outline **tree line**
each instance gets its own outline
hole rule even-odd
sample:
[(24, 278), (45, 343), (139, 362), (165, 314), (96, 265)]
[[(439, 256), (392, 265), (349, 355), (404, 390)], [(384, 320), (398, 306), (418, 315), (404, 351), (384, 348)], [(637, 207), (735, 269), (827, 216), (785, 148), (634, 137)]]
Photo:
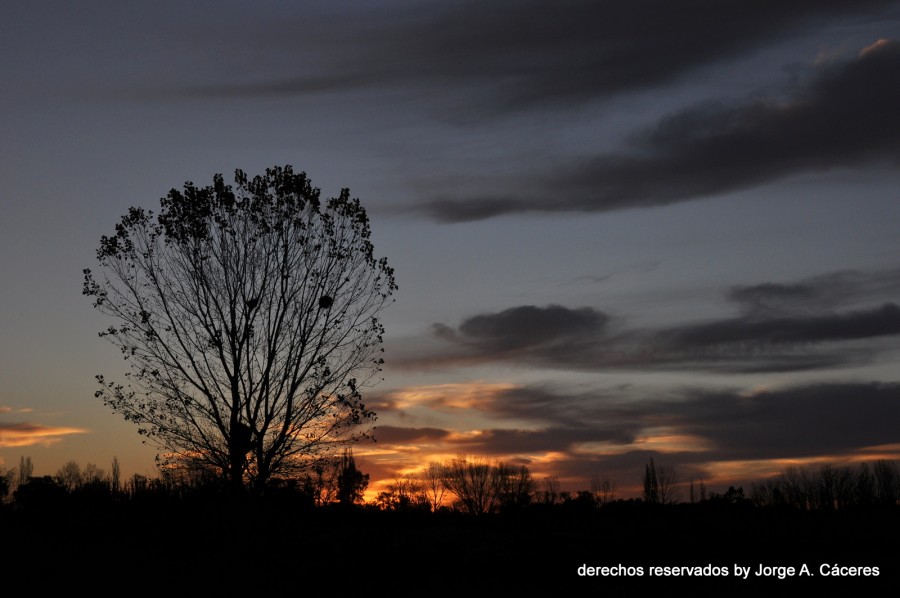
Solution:
[[(207, 467), (190, 467), (183, 465), (162, 464), (154, 477), (136, 473), (128, 477), (122, 477), (118, 460), (114, 457), (108, 470), (91, 463), (82, 467), (74, 460), (69, 460), (52, 475), (35, 476), (33, 463), (30, 457), (22, 456), (18, 466), (0, 472), (0, 505), (29, 506), (63, 501), (68, 497), (95, 499), (111, 498), (123, 500), (157, 497), (179, 498), (194, 495), (210, 498), (229, 495), (230, 488), (217, 471)], [(312, 507), (334, 504), (361, 504), (370, 477), (358, 469), (351, 449), (347, 449), (337, 458), (320, 459), (309, 465), (305, 473), (291, 478), (282, 478), (272, 484), (269, 492), (293, 495)]]
[[(535, 478), (526, 465), (461, 456), (444, 462), (432, 462), (419, 471), (396, 476), (367, 506), (385, 511), (456, 511), (476, 516), (534, 507), (561, 505), (598, 508), (617, 502), (669, 505), (689, 503), (736, 504), (760, 507), (783, 506), (801, 510), (832, 511), (900, 504), (900, 471), (895, 461), (883, 460), (852, 465), (787, 466), (779, 475), (752, 485), (748, 496), (742, 487), (730, 487), (724, 493), (708, 492), (704, 481), (682, 480), (676, 467), (648, 461), (641, 476), (642, 492), (640, 499), (624, 499), (617, 497), (618, 485), (609, 475), (594, 475), (587, 490), (561, 491), (558, 477)], [(19, 465), (0, 473), (0, 504), (20, 505), (63, 499), (68, 496), (134, 499), (152, 495), (174, 497), (203, 493), (211, 497), (227, 494), (227, 489), (217, 472), (205, 468), (161, 467), (156, 478), (138, 474), (123, 479), (116, 457), (107, 470), (90, 463), (82, 467), (73, 460), (66, 462), (54, 475), (34, 476), (31, 457), (21, 457)], [(349, 448), (338, 457), (314, 462), (303, 475), (278, 480), (269, 491), (293, 496), (311, 508), (332, 505), (362, 505), (370, 477), (359, 469)]]

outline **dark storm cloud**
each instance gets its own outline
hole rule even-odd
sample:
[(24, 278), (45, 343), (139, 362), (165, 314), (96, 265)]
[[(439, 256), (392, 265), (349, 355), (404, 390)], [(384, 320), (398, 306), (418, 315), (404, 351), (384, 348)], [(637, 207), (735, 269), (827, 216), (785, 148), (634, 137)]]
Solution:
[[(550, 4), (536, 0), (500, 2), (462, 2), (416, 7), (403, 4), (398, 9), (352, 15), (340, 13), (318, 15), (318, 30), (298, 34), (297, 24), (290, 21), (268, 27), (264, 38), (255, 42), (264, 49), (288, 56), (279, 62), (295, 65), (300, 74), (286, 73), (258, 83), (236, 83), (204, 88), (199, 93), (224, 96), (289, 95), (383, 87), (444, 87), (481, 95), (483, 109), (491, 113), (510, 107), (584, 100), (664, 83), (694, 67), (732, 56), (754, 46), (770, 42), (781, 34), (805, 25), (814, 26), (829, 18), (856, 15), (878, 19), (880, 10), (897, 3), (889, 0), (795, 0), (684, 0), (563, 0)], [(318, 66), (320, 73), (308, 73), (311, 63)], [(243, 32), (242, 39), (252, 39), (252, 33)]]
[(857, 59), (824, 68), (812, 84), (786, 102), (756, 101), (736, 107), (705, 105), (669, 116), (636, 140), (637, 153), (602, 155), (571, 166), (560, 167), (529, 179), (529, 188), (540, 190), (495, 196), (488, 193), (473, 193), (467, 198), (439, 197), (420, 208), (438, 220), (448, 222), (483, 219), (507, 213), (538, 211), (602, 211), (662, 205), (749, 188), (800, 173), (886, 162), (896, 165), (900, 162), (900, 122), (896, 108), (900, 103), (900, 42), (883, 40), (862, 51)]
[(820, 455), (845, 454), (872, 446), (900, 443), (900, 428), (895, 423), (900, 420), (900, 383), (847, 383), (814, 385), (755, 393), (749, 395), (737, 393), (699, 393), (692, 399), (669, 407), (672, 423), (685, 432), (702, 437), (712, 443), (715, 459), (753, 459), (807, 457)]

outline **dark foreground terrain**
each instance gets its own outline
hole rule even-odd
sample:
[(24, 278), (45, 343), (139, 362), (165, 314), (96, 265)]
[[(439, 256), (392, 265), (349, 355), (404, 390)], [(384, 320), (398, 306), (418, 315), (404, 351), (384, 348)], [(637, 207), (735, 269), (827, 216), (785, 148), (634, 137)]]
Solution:
[(383, 511), (360, 507), (311, 508), (285, 499), (155, 499), (119, 501), (109, 499), (56, 502), (0, 510), (3, 571), (36, 587), (91, 588), (111, 592), (147, 590), (159, 594), (192, 589), (203, 593), (275, 591), (282, 595), (348, 595), (380, 589), (392, 596), (484, 595), (485, 591), (522, 592), (536, 590), (577, 591), (582, 595), (627, 595), (644, 590), (687, 590), (697, 595), (795, 595), (812, 591), (824, 595), (892, 596), (900, 587), (900, 513), (896, 507), (835, 512), (817, 512), (736, 505), (679, 505), (668, 507), (626, 502), (590, 509), (539, 505), (497, 515), (471, 516), (455, 512)]

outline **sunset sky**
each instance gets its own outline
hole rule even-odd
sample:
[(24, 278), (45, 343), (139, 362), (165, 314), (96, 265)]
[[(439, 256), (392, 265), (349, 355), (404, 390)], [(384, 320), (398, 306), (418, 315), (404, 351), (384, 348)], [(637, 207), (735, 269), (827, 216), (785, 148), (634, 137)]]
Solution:
[(717, 490), (779, 472), (787, 465), (900, 457), (900, 0), (650, 0), (293, 2), (39, 1), (4, 4), (0, 18), (0, 199), (0, 471), (31, 455), (37, 474), (53, 474), (69, 458), (107, 468), (116, 455), (124, 473), (155, 474), (154, 448), (143, 446), (136, 430), (94, 398), (96, 373), (121, 380), (127, 364), (96, 332), (110, 325), (82, 294), (82, 268), (94, 267), (98, 242), (132, 204), (153, 209), (172, 186), (211, 183), (213, 174), (291, 164), (330, 197), (346, 186), (370, 211), (376, 252), (395, 268), (400, 292), (383, 318), (387, 330), (384, 381), (365, 394), (378, 416), (375, 443), (354, 450), (375, 491), (393, 477), (463, 454), (526, 464), (537, 479), (555, 475), (568, 490), (588, 488), (593, 475), (610, 475), (624, 496), (634, 495), (649, 457)]

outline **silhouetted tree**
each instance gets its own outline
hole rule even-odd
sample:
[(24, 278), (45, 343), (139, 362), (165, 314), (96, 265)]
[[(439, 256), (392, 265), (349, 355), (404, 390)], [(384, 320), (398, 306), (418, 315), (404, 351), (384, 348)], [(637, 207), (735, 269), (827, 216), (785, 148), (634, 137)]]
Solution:
[(87, 463), (82, 471), (83, 484), (88, 485), (101, 485), (105, 486), (108, 485), (108, 478), (106, 472), (93, 463)]
[(443, 479), (443, 469), (440, 463), (434, 462), (430, 462), (424, 471), (422, 480), (425, 492), (431, 506), (432, 511), (438, 511), (443, 501), (446, 491)]
[(499, 463), (495, 467), (497, 501), (500, 507), (506, 509), (520, 508), (526, 506), (531, 502), (534, 489), (534, 481), (527, 467), (523, 465), (514, 465)]
[(83, 478), (81, 469), (75, 460), (69, 460), (56, 472), (56, 480), (58, 484), (69, 492), (73, 491), (82, 484)]
[(16, 487), (26, 484), (29, 481), (33, 474), (33, 464), (30, 456), (20, 456), (20, 462), (17, 473), (17, 480)]
[(495, 505), (495, 495), (494, 480), (491, 470), (492, 466), (487, 461), (480, 459), (472, 460), (462, 457), (457, 457), (444, 466), (444, 484), (457, 498), (462, 509), (471, 514), (482, 514), (492, 511)]
[(238, 169), (233, 188), (217, 174), (208, 188), (186, 183), (183, 191), (173, 190), (162, 200), (160, 213), (132, 207), (116, 226), (115, 235), (102, 237), (97, 255), (102, 275), (85, 270), (84, 294), (94, 298), (94, 307), (117, 322), (100, 334), (113, 342), (131, 363), (129, 386), (99, 380), (102, 389), (97, 393), (111, 408), (139, 426), (140, 433), (179, 460), (193, 460), (216, 467), (234, 488), (261, 488), (273, 477), (293, 475), (316, 457), (334, 455), (336, 450), (363, 436), (375, 413), (365, 408), (360, 390), (380, 372), (383, 328), (378, 316), (397, 287), (387, 260), (374, 258), (368, 217), (362, 205), (344, 189), (338, 197), (323, 201), (304, 173), (296, 173), (288, 166), (272, 168), (252, 179)]
[(312, 497), (315, 506), (324, 506), (337, 500), (339, 469), (339, 462), (334, 458), (324, 459), (317, 460), (309, 467), (309, 471), (303, 476), (304, 492)]
[(708, 499), (711, 502), (725, 503), (734, 505), (746, 503), (747, 499), (744, 494), (743, 487), (738, 487), (730, 486), (724, 494), (711, 493)]
[(596, 475), (591, 478), (591, 491), (597, 504), (601, 506), (608, 504), (614, 501), (616, 497), (617, 486), (615, 482), (607, 473), (603, 475)]
[(128, 491), (131, 496), (139, 495), (148, 491), (149, 485), (149, 479), (143, 475), (134, 473), (130, 481)]
[(376, 504), (383, 510), (401, 511), (418, 510), (428, 511), (432, 509), (432, 505), (427, 495), (423, 482), (413, 474), (399, 475), (387, 486), (387, 490), (379, 493), (376, 499)]
[(884, 505), (896, 505), (900, 499), (900, 476), (896, 465), (893, 461), (883, 460), (878, 460), (873, 465), (874, 490), (875, 502)]
[(651, 457), (649, 463), (645, 465), (645, 470), (642, 477), (643, 493), (643, 499), (645, 503), (656, 504), (660, 502), (659, 491), (659, 483), (656, 468), (653, 460)]
[(364, 493), (368, 485), (369, 479), (369, 474), (364, 474), (358, 470), (351, 449), (347, 448), (341, 458), (339, 475), (337, 480), (338, 488), (338, 500), (341, 504), (348, 505), (362, 502)]
[(676, 466), (672, 465), (660, 465), (656, 467), (656, 479), (659, 502), (663, 504), (672, 504), (678, 502), (678, 486), (680, 482), (678, 470)]
[(121, 491), (120, 472), (120, 467), (118, 462), (117, 457), (113, 457), (111, 466), (110, 481), (110, 489), (113, 494), (117, 494)]
[(652, 504), (671, 504), (677, 501), (679, 478), (677, 467), (670, 465), (656, 465), (651, 457), (642, 476), (643, 494), (643, 501)]
[(826, 463), (817, 468), (792, 466), (786, 467), (780, 475), (753, 486), (752, 497), (754, 503), (761, 506), (776, 505), (787, 505), (806, 510), (840, 510), (856, 506), (867, 507), (875, 504), (896, 505), (900, 496), (900, 482), (894, 461), (875, 461), (872, 467), (863, 462), (857, 466)]
[(542, 479), (540, 483), (540, 489), (537, 494), (537, 500), (542, 504), (549, 505), (553, 505), (558, 503), (560, 499), (560, 486), (558, 478), (555, 476), (549, 476)]
[(479, 458), (458, 457), (443, 466), (443, 481), (445, 488), (457, 497), (457, 507), (466, 512), (477, 515), (493, 512), (501, 508), (511, 508), (523, 506), (530, 503), (534, 485), (533, 478), (525, 465), (514, 466), (500, 462), (493, 463)]
[(10, 480), (10, 471), (0, 471), (0, 506), (5, 502), (10, 490), (11, 485)]

